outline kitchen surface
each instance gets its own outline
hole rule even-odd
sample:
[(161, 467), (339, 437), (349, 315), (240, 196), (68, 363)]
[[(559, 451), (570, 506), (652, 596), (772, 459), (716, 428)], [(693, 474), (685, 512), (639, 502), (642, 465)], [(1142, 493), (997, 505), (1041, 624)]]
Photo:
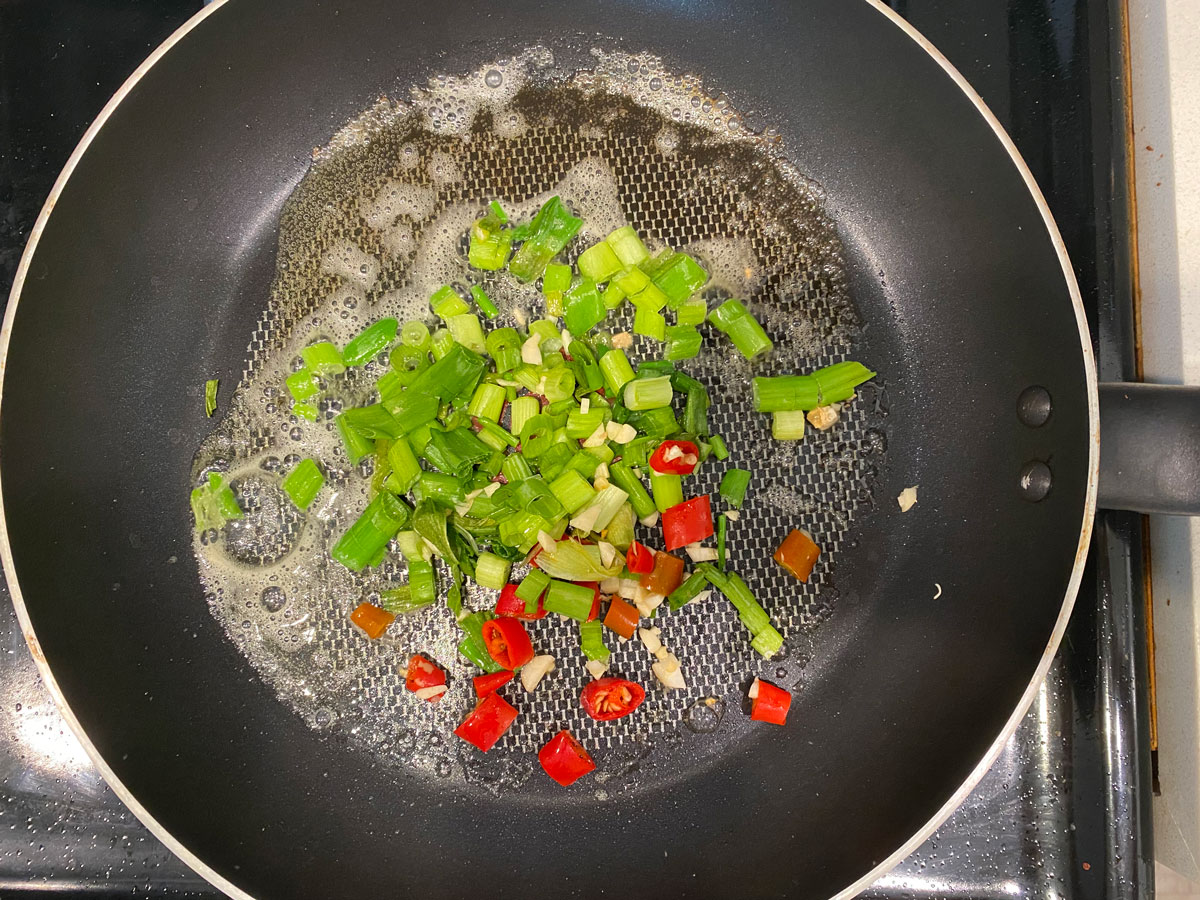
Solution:
[[(1197, 869), (1200, 778), (1197, 773), (1196, 621), (1192, 612), (1200, 534), (1189, 520), (1152, 520), (1130, 513), (1101, 512), (1073, 619), (1055, 664), (1023, 724), (975, 792), (925, 845), (867, 891), (873, 898), (1145, 898), (1155, 893), (1154, 852), (1175, 871), (1161, 875), (1162, 896), (1190, 896)], [(1200, 37), (1200, 6), (1188, 3), (1088, 0), (892, 0), (891, 5), (942, 50), (982, 95), (1014, 138), (1045, 193), (1073, 260), (1093, 333), (1101, 379), (1200, 383), (1200, 315), (1193, 222), (1200, 220), (1200, 63), (1190, 51)], [(106, 787), (44, 690), (4, 592), (0, 611), (0, 897), (218, 896), (140, 824)], [(194, 2), (9, 1), (0, 5), (0, 290), (6, 294), (29, 229), (61, 166), (91, 120), (134, 67), (197, 8)], [(1149, 620), (1151, 593), (1157, 651), (1158, 716), (1152, 720)], [(1137, 193), (1137, 241), (1130, 203)]]

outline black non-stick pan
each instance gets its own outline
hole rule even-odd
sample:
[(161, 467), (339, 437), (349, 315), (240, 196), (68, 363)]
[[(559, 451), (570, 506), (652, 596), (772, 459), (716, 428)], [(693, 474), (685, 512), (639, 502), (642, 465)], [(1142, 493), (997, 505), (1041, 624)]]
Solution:
[[(117, 793), (173, 850), (224, 891), (242, 897), (829, 896), (857, 891), (922, 841), (973, 787), (1023, 715), (1054, 653), (1077, 591), (1097, 500), (1100, 407), (1088, 334), (1070, 264), (1038, 188), (996, 121), (948, 63), (890, 11), (872, 2), (629, 2), (417, 4), (371, 0), (352, 3), (235, 1), (207, 8), (141, 66), (86, 135), (51, 194), (20, 266), (5, 321), (0, 463), (3, 491), (3, 563), (30, 646), (70, 722)], [(382, 94), (398, 95), (438, 72), (466, 72), (540, 42), (565, 69), (589, 65), (591, 46), (657, 54), (670, 71), (696, 73), (746, 113), (750, 128), (775, 128), (789, 162), (818, 183), (844, 248), (847, 284), (865, 328), (853, 351), (885, 376), (887, 453), (874, 476), (875, 508), (859, 516), (835, 558), (837, 598), (806, 649), (787, 728), (744, 731), (667, 772), (650, 758), (642, 787), (605, 800), (592, 790), (499, 792), (403, 774), (374, 760), (357, 745), (313, 728), (272, 693), (210, 614), (196, 573), (186, 495), (196, 450), (212, 427), (197, 396), (207, 378), (237, 384), (274, 278), (279, 225), (286, 201), (330, 136)], [(1194, 482), (1174, 474), (1199, 471), (1158, 448), (1154, 484), (1133, 483), (1127, 456), (1114, 454), (1112, 491), (1125, 505), (1185, 511), (1195, 506)], [(920, 484), (918, 507), (903, 514), (893, 498), (907, 485)], [(1136, 394), (1113, 394), (1136, 413)]]

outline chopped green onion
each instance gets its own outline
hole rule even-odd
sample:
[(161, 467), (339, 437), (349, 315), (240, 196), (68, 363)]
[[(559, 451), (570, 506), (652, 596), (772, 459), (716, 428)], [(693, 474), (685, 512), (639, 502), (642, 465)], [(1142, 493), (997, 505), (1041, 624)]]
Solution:
[[(471, 392), (488, 367), (486, 359), (451, 339), (451, 343), (443, 356), (427, 369), (421, 375), (410, 387), (410, 393), (431, 395), (441, 400), (450, 400)], [(435, 334), (435, 349), (438, 340)]]
[(665, 406), (638, 413), (631, 417), (630, 422), (638, 431), (649, 437), (661, 440), (679, 432), (680, 427), (670, 406)]
[(662, 440), (660, 436), (645, 436), (637, 438), (622, 448), (622, 462), (632, 468), (640, 469), (646, 467), (648, 463), (649, 456)]
[(530, 419), (539, 414), (541, 406), (536, 397), (524, 396), (515, 399), (511, 404), (510, 408), (512, 432), (519, 435), (523, 433), (525, 425)]
[(420, 467), (411, 445), (405, 437), (399, 436), (391, 441), (386, 458), (392, 470), (385, 483), (389, 490), (399, 494), (407, 493), (421, 475)]
[(822, 368), (809, 375), (778, 376), (769, 378), (761, 377), (753, 379), (753, 390), (755, 409), (760, 412), (776, 412), (794, 410), (811, 410), (821, 406), (848, 400), (858, 386), (874, 377), (876, 373), (857, 362), (847, 361)]
[(480, 310), (487, 318), (491, 319), (499, 316), (499, 310), (483, 289), (477, 285), (472, 285), (470, 288), (471, 295)]
[(652, 283), (635, 294), (629, 294), (630, 302), (640, 311), (659, 313), (668, 305), (669, 297)]
[(736, 509), (740, 509), (744, 501), (748, 486), (751, 479), (751, 471), (738, 468), (730, 468), (725, 473), (720, 483), (719, 494), (729, 505)]
[(630, 495), (618, 486), (610, 484), (609, 486), (597, 492), (595, 498), (589, 506), (580, 513), (577, 519), (582, 521), (588, 531), (601, 532), (607, 527), (620, 508), (624, 506)]
[(704, 590), (708, 582), (703, 573), (698, 571), (693, 573), (674, 591), (668, 595), (667, 600), (670, 610), (675, 611), (692, 601), (696, 596)]
[(433, 431), (423, 453), (425, 458), (442, 473), (460, 478), (467, 477), (472, 466), (490, 456), (492, 450), (467, 428), (458, 427), (448, 431)]
[(217, 394), (219, 386), (219, 379), (208, 379), (205, 385), (205, 412), (207, 417), (211, 417), (215, 413), (217, 406)]
[(410, 613), (429, 605), (436, 599), (436, 594), (427, 600), (423, 597), (415, 598), (410, 585), (402, 585), (398, 587), (381, 591), (379, 595), (380, 606), (386, 611), (394, 615), (400, 615)]
[[(430, 367), (429, 351), (403, 344), (394, 348), (389, 356), (389, 363), (392, 370), (391, 374), (399, 387), (408, 386), (415, 382), (424, 371)], [(383, 380), (381, 379), (380, 385), (381, 396), (384, 392)]]
[(372, 440), (362, 434), (353, 427), (343, 414), (334, 420), (351, 465), (356, 465), (360, 459), (374, 451), (374, 444)]
[(461, 655), (477, 667), (486, 672), (496, 672), (502, 668), (491, 657), (482, 638), (482, 627), (483, 623), (495, 617), (490, 611), (479, 611), (465, 616), (457, 617), (459, 626), (466, 636), (458, 645), (458, 650)]
[(548, 521), (555, 520), (564, 514), (564, 507), (547, 483), (538, 477), (532, 477), (520, 482), (516, 487), (514, 495), (519, 508)]
[(308, 370), (317, 375), (337, 375), (343, 373), (346, 368), (341, 354), (335, 345), (327, 341), (322, 341), (306, 347), (301, 350), (301, 355)]
[(683, 496), (681, 476), (677, 475), (659, 473), (650, 469), (650, 483), (656, 509), (661, 513), (683, 502)]
[(351, 408), (342, 412), (338, 418), (344, 419), (347, 426), (352, 428), (364, 437), (372, 440), (380, 438), (395, 438), (403, 433), (395, 417), (381, 404), (371, 404), (367, 406)]
[(282, 487), (284, 491), (298, 508), (307, 509), (324, 483), (325, 478), (316, 462), (309, 457), (300, 461), (283, 480)]
[(688, 388), (684, 410), (683, 429), (687, 432), (699, 436), (706, 436), (709, 430), (707, 415), (710, 401), (708, 393), (704, 386), (698, 383)]
[(191, 492), (190, 501), (197, 531), (202, 532), (221, 527), (230, 519), (241, 519), (243, 515), (231, 487), (225, 483), (222, 474), (210, 472), (205, 483)]
[(432, 603), (436, 600), (436, 582), (434, 568), (431, 562), (423, 561), (409, 561), (408, 569), (409, 586), (413, 601), (423, 606)]
[(421, 536), (414, 530), (403, 530), (397, 533), (395, 539), (402, 554), (408, 562), (422, 562), (427, 561), (429, 553), (427, 546)]
[(539, 569), (531, 569), (518, 586), (515, 592), (516, 597), (522, 600), (525, 604), (525, 611), (528, 616), (536, 613), (539, 600), (551, 582), (551, 578)]
[(678, 308), (708, 281), (708, 273), (691, 257), (687, 253), (677, 252), (668, 257), (656, 270), (653, 276), (654, 284), (665, 293), (672, 308)]
[(493, 384), (482, 382), (477, 387), (468, 407), (468, 413), (473, 416), (499, 423), (506, 400), (505, 389)]
[(745, 583), (735, 572), (723, 573), (709, 563), (702, 563), (697, 565), (696, 569), (733, 604), (738, 613), (741, 622), (751, 634), (752, 638), (758, 638), (759, 634), (765, 632), (766, 636), (757, 646), (752, 640), (752, 647), (763, 656), (768, 657), (778, 650), (782, 643), (782, 639), (771, 625), (767, 613), (754, 597)]
[[(485, 418), (478, 418), (479, 429), (478, 434), (479, 439), (495, 451), (503, 452), (509, 447), (515, 447), (518, 443), (517, 437), (496, 423)], [(499, 466), (495, 471), (489, 474), (493, 475), (499, 471)]]
[(412, 513), (412, 509), (389, 492), (381, 492), (374, 497), (361, 515), (340, 538), (331, 551), (333, 558), (356, 573), (366, 567), (385, 549), (388, 542), (407, 522)]
[(507, 584), (512, 563), (490, 552), (480, 552), (476, 563), (475, 580), (482, 587), (500, 590)]
[(628, 265), (612, 277), (612, 284), (618, 287), (628, 297), (633, 297), (652, 284), (648, 275), (635, 265)]
[(550, 482), (549, 487), (567, 513), (573, 515), (593, 501), (596, 495), (595, 490), (580, 473), (572, 469), (567, 469)]
[(627, 266), (636, 266), (648, 260), (650, 255), (644, 244), (632, 226), (627, 225), (611, 231), (606, 240), (621, 263)]
[(664, 355), (667, 360), (678, 360), (694, 358), (699, 352), (702, 342), (702, 334), (693, 326), (683, 325), (665, 326), (666, 345)]
[(524, 423), (521, 432), (521, 452), (530, 459), (535, 459), (550, 448), (553, 438), (553, 425), (548, 416), (541, 414), (533, 416)]
[[(437, 416), (439, 404), (436, 397), (425, 396), (410, 390), (403, 393), (401, 397), (387, 406), (396, 421), (399, 433), (411, 436), (419, 428), (433, 421)], [(417, 440), (413, 439), (413, 449), (419, 452)]]
[(369, 326), (348, 342), (342, 352), (343, 361), (348, 366), (362, 365), (381, 352), (395, 340), (399, 325), (395, 318), (383, 318)]
[(625, 385), (623, 396), (625, 406), (631, 410), (638, 411), (666, 407), (670, 406), (673, 398), (670, 376), (661, 376), (634, 380)]
[(707, 316), (707, 304), (701, 297), (695, 297), (676, 308), (676, 323), (680, 326), (690, 325), (695, 326), (704, 322)]
[[(490, 430), (501, 428), (493, 423), (482, 422), (485, 427), (480, 430), (480, 439), (493, 448), (492, 454), (482, 463), (478, 465), (474, 482), (476, 486), (484, 486), (500, 473), (503, 462), (506, 457), (504, 451), (496, 446), (497, 442)], [(514, 445), (517, 439), (512, 438)]]
[(468, 261), (471, 266), (483, 270), (498, 270), (503, 268), (508, 259), (513, 240), (513, 231), (502, 227), (506, 219), (501, 219), (493, 210), (473, 224), (470, 233), (468, 252)]
[(529, 233), (509, 264), (509, 271), (521, 281), (527, 283), (537, 278), (556, 254), (562, 251), (582, 226), (582, 220), (573, 216), (559, 197), (554, 195), (541, 207), (529, 225)]
[(623, 264), (611, 247), (606, 241), (601, 241), (583, 251), (578, 258), (576, 264), (582, 276), (591, 279), (596, 282), (605, 282), (623, 268)]
[(586, 621), (590, 615), (595, 595), (595, 589), (589, 586), (558, 580), (552, 578), (545, 594), (544, 607), (547, 611), (561, 614), (581, 622)]
[(538, 533), (549, 530), (551, 523), (529, 511), (522, 511), (507, 517), (499, 522), (499, 534), (501, 542), (507, 546), (516, 548), (523, 553), (528, 552), (538, 541)]
[[(594, 478), (596, 472), (601, 464), (601, 460), (595, 455), (589, 452), (580, 452), (574, 454), (568, 464), (567, 469), (575, 471), (584, 477), (589, 479)], [(585, 448), (590, 450), (595, 448)]]
[(428, 500), (443, 507), (453, 507), (463, 500), (463, 491), (460, 480), (451, 475), (435, 472), (422, 471), (412, 488), (413, 494), (418, 503)]
[(586, 413), (581, 411), (577, 408), (568, 413), (566, 425), (567, 436), (572, 439), (585, 440), (603, 426), (607, 418), (607, 410), (601, 408), (590, 408)]
[(425, 323), (417, 320), (406, 321), (400, 331), (401, 342), (405, 345), (420, 351), (428, 351), (431, 342), (429, 329)]
[(725, 570), (726, 550), (726, 537), (728, 517), (723, 513), (718, 516), (718, 525), (716, 534), (718, 559), (717, 560), (718, 567), (723, 571)]
[(443, 358), (456, 346), (454, 339), (447, 329), (443, 328), (438, 328), (431, 336), (431, 345), (430, 349), (435, 359), (440, 361)]
[(647, 306), (636, 306), (633, 329), (633, 333), (653, 338), (661, 342), (665, 339), (666, 320), (663, 315)]
[(552, 480), (562, 473), (576, 454), (576, 451), (567, 443), (561, 442), (552, 444), (547, 451), (538, 458), (539, 471), (544, 478)]
[(799, 440), (803, 438), (805, 429), (805, 413), (801, 410), (781, 410), (772, 414), (772, 437), (777, 440)]
[(710, 314), (707, 320), (716, 328), (729, 336), (734, 345), (746, 358), (751, 360), (772, 349), (773, 345), (757, 321), (739, 300), (727, 300)]
[(517, 483), (533, 475), (532, 469), (523, 455), (517, 453), (506, 456), (503, 462), (502, 471), (506, 480), (510, 483)]
[(579, 625), (581, 650), (587, 659), (606, 663), (612, 654), (604, 644), (602, 623), (597, 619), (589, 621), (581, 621)]
[(433, 293), (430, 299), (430, 307), (435, 314), (444, 321), (450, 317), (469, 313), (470, 309), (468, 305), (451, 286), (445, 285)]
[(517, 331), (512, 328), (501, 328), (489, 332), (485, 339), (485, 349), (495, 362), (497, 374), (503, 374), (511, 371), (521, 364), (521, 346), (522, 342)]
[(713, 456), (719, 461), (724, 461), (730, 455), (725, 442), (720, 435), (710, 435), (709, 442)]
[(611, 310), (619, 308), (624, 302), (627, 295), (619, 286), (611, 281), (602, 292), (601, 297), (607, 309)]
[(544, 387), (544, 395), (549, 402), (553, 403), (571, 398), (576, 388), (576, 377), (568, 367), (558, 367), (546, 373)]
[(548, 264), (545, 269), (542, 279), (542, 290), (545, 295), (555, 292), (561, 294), (566, 292), (571, 287), (572, 273), (571, 266), (563, 264)]
[(770, 658), (782, 648), (783, 642), (782, 636), (772, 625), (767, 625), (754, 636), (750, 646), (764, 658)]
[(611, 350), (600, 359), (599, 366), (606, 385), (613, 397), (621, 397), (621, 389), (634, 379), (634, 373), (631, 365), (624, 351), (618, 348)]
[(481, 324), (477, 316), (469, 313), (451, 316), (446, 319), (446, 327), (457, 343), (479, 354), (485, 353), (486, 345)]
[(317, 395), (320, 390), (312, 374), (306, 367), (288, 376), (285, 380), (285, 384), (294, 400), (300, 402), (307, 400)]
[(592, 278), (585, 278), (565, 293), (563, 299), (565, 324), (572, 335), (584, 335), (603, 320), (607, 314), (608, 310)]

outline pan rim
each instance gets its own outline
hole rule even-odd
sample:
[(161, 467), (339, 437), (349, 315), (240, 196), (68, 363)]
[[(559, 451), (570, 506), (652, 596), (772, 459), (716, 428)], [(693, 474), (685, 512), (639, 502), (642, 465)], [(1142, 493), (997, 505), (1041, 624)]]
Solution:
[[(1091, 340), (1080, 290), (1063, 240), (1042, 191), (1003, 125), (957, 68), (913, 26), (880, 0), (864, 0), (925, 51), (971, 102), (1005, 149), (1037, 206), (1060, 263), (1076, 317), (1085, 373), (1089, 427), (1088, 478), (1080, 534), (1073, 566), (1059, 613), (1034, 674), (1003, 728), (965, 780), (929, 820), (904, 843), (865, 874), (829, 899), (847, 900), (867, 888), (913, 852), (945, 822), (979, 784), (1024, 719), (1042, 685), (1062, 639), (1079, 590), (1096, 515), (1099, 460), (1099, 426), (1097, 374)], [(22, 633), (46, 687), (71, 730), (107, 784), (122, 802), (149, 831), (195, 872), (234, 900), (257, 900), (208, 865), (171, 834), (132, 794), (103, 758), (82, 727), (63, 694), (42, 651), (26, 607), (13, 560), (3, 501), (3, 483), (0, 479), (0, 561)], [(0, 400), (17, 305), (39, 240), (62, 192), (83, 155), (113, 112), (144, 76), (176, 44), (229, 0), (211, 0), (160, 44), (125, 80), (86, 130), (61, 171), (33, 225), (14, 278), (0, 332)]]

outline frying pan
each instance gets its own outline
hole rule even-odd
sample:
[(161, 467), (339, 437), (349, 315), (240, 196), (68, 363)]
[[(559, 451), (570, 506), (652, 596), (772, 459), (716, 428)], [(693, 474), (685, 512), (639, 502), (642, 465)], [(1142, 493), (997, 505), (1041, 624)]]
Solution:
[[(1027, 708), (1060, 640), (1078, 585), (1098, 496), (1099, 397), (1078, 290), (1056, 229), (1028, 171), (990, 113), (946, 61), (886, 8), (867, 2), (581, 2), (558, 8), (521, 0), (499, 6), (469, 0), (438, 11), (373, 0), (339, 8), (312, 0), (286, 6), (245, 0), (209, 7), (154, 53), (114, 98), (73, 155), (37, 223), (17, 276), (5, 323), (0, 459), (6, 572), (29, 644), (65, 715), (117, 794), (184, 860), (231, 896), (276, 897), (531, 895), (825, 896), (854, 894), (929, 835), (977, 782)], [(855, 352), (889, 377), (888, 457), (877, 512), (862, 519), (838, 569), (839, 598), (811, 646), (789, 728), (761, 732), (652, 788), (604, 804), (585, 791), (494, 796), (403, 777), (309, 727), (274, 698), (207, 611), (191, 560), (185, 473), (210, 424), (197, 412), (196, 387), (215, 375), (232, 385), (272, 281), (281, 208), (310, 165), (310, 151), (379, 95), (536, 44), (584, 66), (594, 43), (654, 52), (674, 71), (696, 71), (779, 134), (792, 162), (820, 183), (845, 248), (850, 290), (868, 328)], [(1180, 422), (1194, 396), (1108, 389), (1115, 447), (1104, 474), (1123, 506), (1182, 512), (1196, 509), (1195, 467), (1170, 433), (1148, 451), (1130, 444), (1128, 424), (1154, 401), (1156, 428)], [(901, 514), (889, 498), (908, 484), (921, 483), (920, 515)]]

